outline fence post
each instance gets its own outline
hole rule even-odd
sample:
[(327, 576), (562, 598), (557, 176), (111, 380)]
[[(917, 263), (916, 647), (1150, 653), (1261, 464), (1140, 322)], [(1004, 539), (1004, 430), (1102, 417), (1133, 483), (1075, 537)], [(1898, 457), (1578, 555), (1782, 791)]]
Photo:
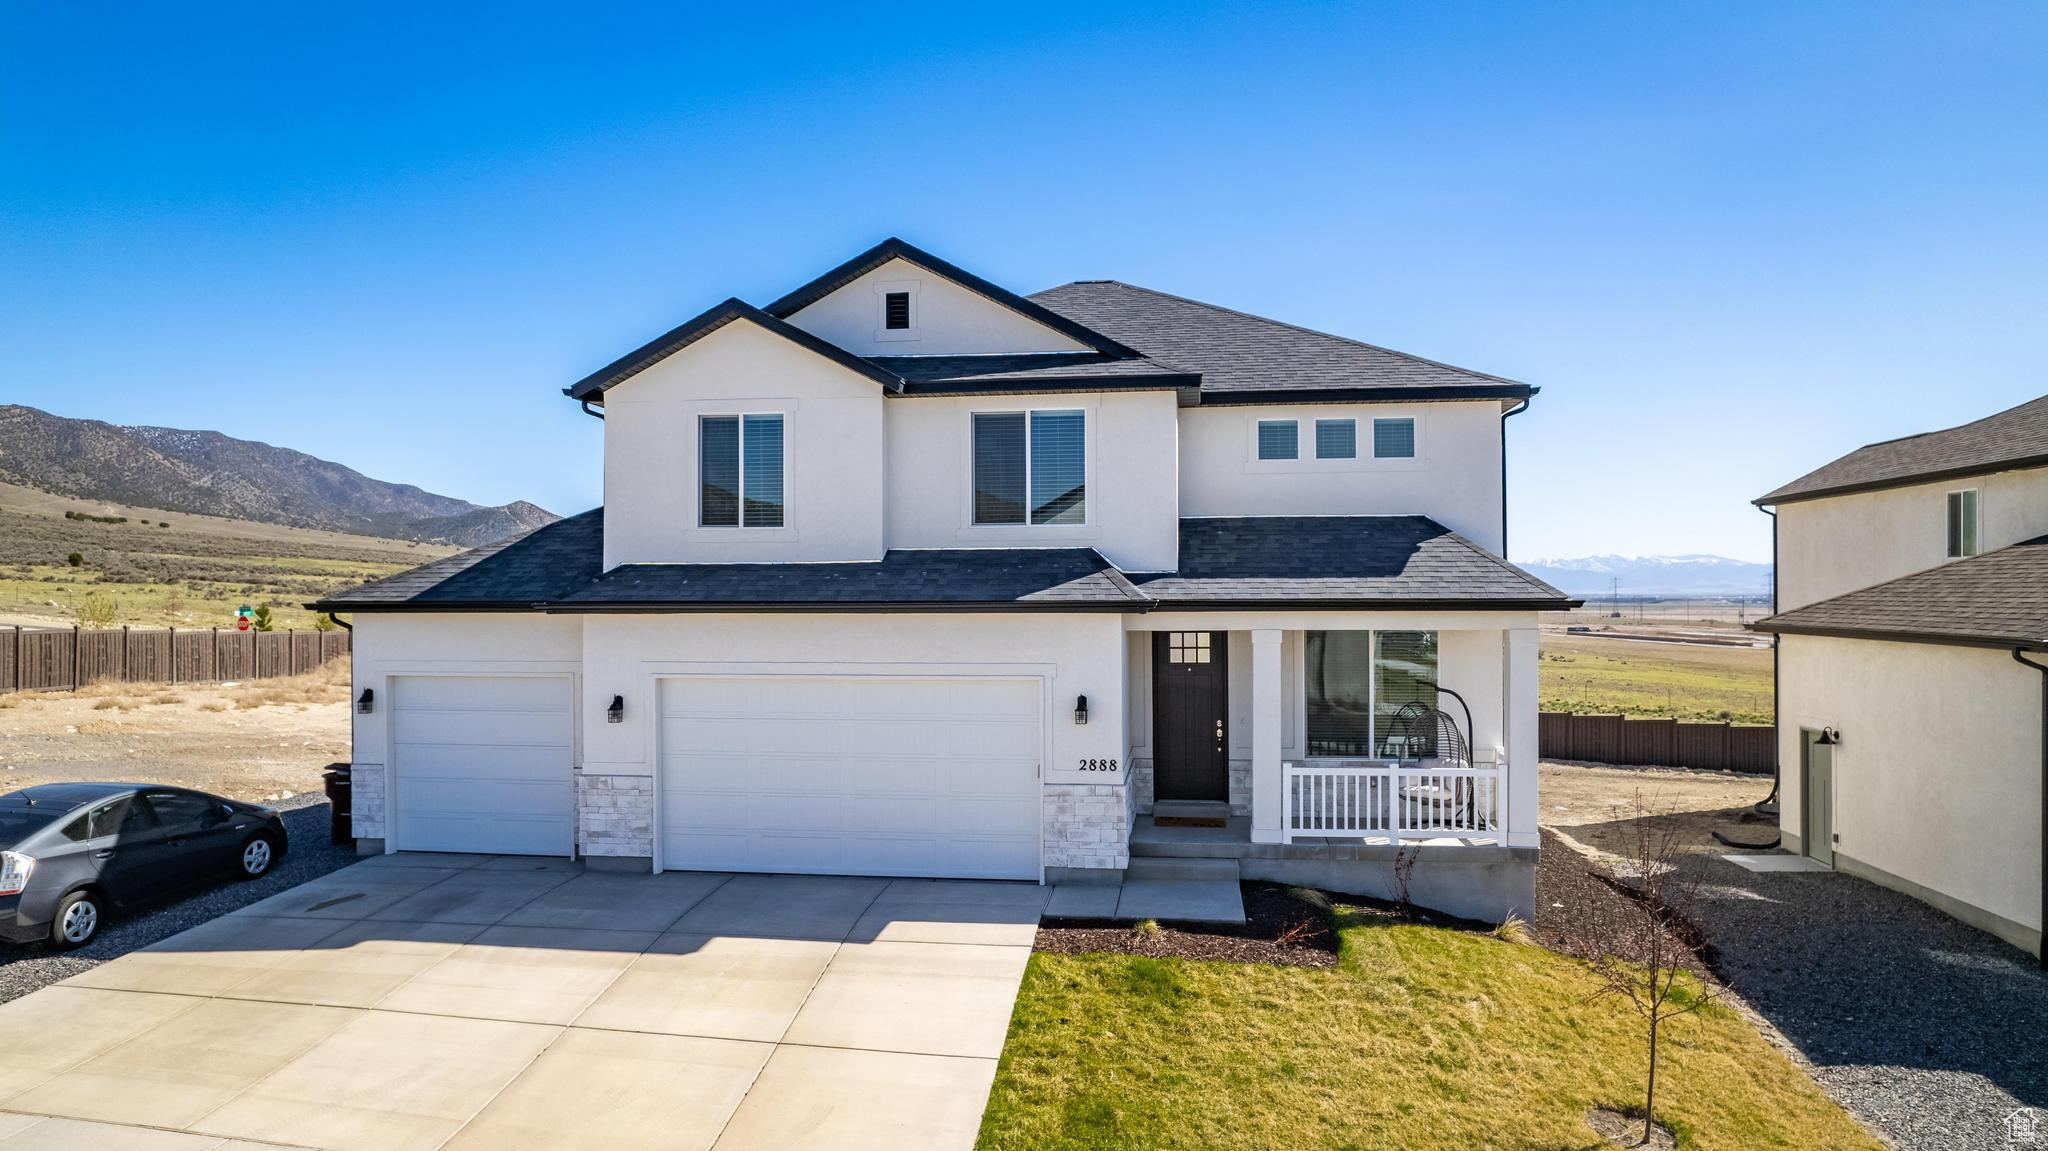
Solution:
[(80, 629), (78, 624), (73, 625), (73, 641), (72, 650), (73, 660), (70, 690), (77, 691), (80, 687), (81, 672), (80, 661)]
[(13, 664), (13, 678), (11, 682), (11, 690), (20, 691), (22, 687), (23, 654), (22, 649), (22, 629), (20, 625), (15, 625), (13, 629), (14, 633)]
[(287, 675), (294, 675), (298, 673), (296, 657), (296, 650), (295, 629), (287, 628)]
[(121, 631), (122, 637), (120, 648), (121, 653), (120, 660), (121, 665), (118, 678), (125, 683), (133, 681), (132, 668), (132, 640), (129, 625), (122, 625)]

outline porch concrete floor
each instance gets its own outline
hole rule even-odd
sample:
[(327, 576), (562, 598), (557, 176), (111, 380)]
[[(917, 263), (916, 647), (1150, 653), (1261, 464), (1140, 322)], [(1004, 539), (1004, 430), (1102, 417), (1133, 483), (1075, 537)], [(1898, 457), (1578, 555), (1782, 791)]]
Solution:
[(0, 1007), (0, 1151), (57, 1146), (213, 1151), (264, 1144), (352, 1151), (496, 1147), (718, 1149), (812, 1147), (971, 1148), (1048, 891), (1039, 885), (827, 877), (586, 874), (559, 861), (395, 855), (351, 866)]

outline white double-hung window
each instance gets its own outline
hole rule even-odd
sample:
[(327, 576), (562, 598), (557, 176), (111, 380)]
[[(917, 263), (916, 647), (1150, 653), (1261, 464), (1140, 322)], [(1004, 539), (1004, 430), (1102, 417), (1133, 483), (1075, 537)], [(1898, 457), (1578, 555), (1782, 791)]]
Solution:
[(700, 527), (784, 527), (784, 458), (783, 415), (774, 414), (709, 415), (699, 418)]
[(1086, 434), (1084, 410), (1031, 410), (1025, 411), (975, 413), (972, 417), (972, 522), (976, 525), (1080, 525), (1086, 523)]

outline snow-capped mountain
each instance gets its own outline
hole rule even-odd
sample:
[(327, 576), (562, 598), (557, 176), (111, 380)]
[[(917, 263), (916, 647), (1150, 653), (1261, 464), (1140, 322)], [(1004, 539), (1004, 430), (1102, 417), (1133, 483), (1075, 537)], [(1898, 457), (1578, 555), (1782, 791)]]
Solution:
[(1771, 565), (1702, 554), (1646, 556), (1603, 555), (1565, 559), (1517, 560), (1519, 566), (1565, 592), (1582, 597), (1604, 597), (1613, 593), (1618, 579), (1621, 596), (1699, 597), (1704, 596), (1751, 596), (1767, 594), (1770, 589)]

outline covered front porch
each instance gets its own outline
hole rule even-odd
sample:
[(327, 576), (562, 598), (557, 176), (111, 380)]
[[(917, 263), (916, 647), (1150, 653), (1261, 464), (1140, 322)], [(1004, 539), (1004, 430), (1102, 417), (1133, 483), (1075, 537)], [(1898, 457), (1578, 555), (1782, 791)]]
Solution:
[(1235, 852), (1236, 857), (1370, 860), (1402, 849), (1533, 849), (1536, 845), (1537, 629), (1533, 611), (1313, 612), (1166, 611), (1128, 617), (1130, 761), (1137, 813), (1132, 845), (1213, 854), (1230, 845), (1290, 848), (1285, 852)]

